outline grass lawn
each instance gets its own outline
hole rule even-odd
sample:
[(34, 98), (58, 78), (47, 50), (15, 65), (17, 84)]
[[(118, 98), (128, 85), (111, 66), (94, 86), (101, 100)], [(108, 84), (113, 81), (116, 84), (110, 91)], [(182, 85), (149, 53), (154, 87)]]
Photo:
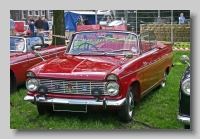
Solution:
[(118, 121), (118, 117), (116, 113), (111, 111), (90, 111), (87, 113), (75, 113), (61, 112), (57, 112), (52, 115), (39, 116), (37, 112), (36, 106), (28, 102), (23, 100), (23, 99), (27, 92), (25, 86), (19, 88), (18, 92), (10, 94), (10, 104), (11, 102), (10, 111), (10, 128), (13, 129), (88, 129), (105, 129), (109, 130), (116, 129), (131, 129), (135, 130), (142, 129), (144, 130), (149, 129), (183, 129), (183, 125), (177, 121), (178, 103), (178, 97), (179, 81), (183, 72), (187, 65), (183, 65), (179, 60), (180, 56), (184, 54), (190, 56), (190, 51), (174, 51), (174, 56), (173, 63), (175, 64), (167, 78), (167, 83), (166, 87), (161, 89), (157, 89), (151, 92), (143, 98), (142, 98), (140, 102), (135, 104), (133, 121), (128, 123), (123, 123)]

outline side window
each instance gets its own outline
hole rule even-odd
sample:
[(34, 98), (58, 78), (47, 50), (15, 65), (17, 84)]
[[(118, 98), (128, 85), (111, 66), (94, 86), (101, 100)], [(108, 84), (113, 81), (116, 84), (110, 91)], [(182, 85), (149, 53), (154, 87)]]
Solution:
[(153, 32), (149, 32), (149, 42), (150, 40), (151, 49), (153, 49), (157, 48), (157, 43), (155, 34)]
[(28, 52), (32, 51), (29, 38), (27, 38), (26, 41), (27, 52)]
[(142, 52), (145, 53), (151, 50), (149, 39), (148, 33), (146, 32), (143, 33), (142, 32), (140, 36), (141, 40)]
[(30, 37), (29, 40), (29, 45), (31, 46), (29, 46), (32, 51), (32, 47), (35, 46), (42, 46), (43, 48), (44, 44), (43, 41), (41, 37)]
[(156, 38), (154, 33), (150, 31), (145, 32), (141, 33), (140, 37), (141, 35), (141, 43), (143, 51), (143, 53), (147, 52), (153, 49), (157, 48), (157, 43)]

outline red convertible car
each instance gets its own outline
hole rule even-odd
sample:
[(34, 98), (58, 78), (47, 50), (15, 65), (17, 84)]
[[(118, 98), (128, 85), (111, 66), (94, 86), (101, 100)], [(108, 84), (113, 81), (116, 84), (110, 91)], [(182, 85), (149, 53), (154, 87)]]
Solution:
[(121, 121), (128, 122), (132, 120), (134, 103), (138, 101), (149, 92), (156, 87), (160, 86), (163, 87), (166, 85), (166, 80), (172, 66), (173, 52), (171, 43), (164, 45), (156, 41), (155, 35), (151, 32), (145, 32), (140, 35), (133, 33), (124, 31), (102, 30), (92, 31), (80, 31), (73, 34), (65, 53), (58, 57), (36, 65), (29, 69), (26, 73), (27, 78), (26, 85), (28, 92), (24, 99), (25, 101), (29, 101), (36, 105), (39, 115), (54, 111), (86, 112), (90, 109), (113, 110), (117, 110)]
[[(49, 46), (48, 44), (44, 44), (43, 38), (41, 37), (24, 37), (10, 36), (10, 92), (13, 92), (17, 91), (17, 86), (18, 86), (25, 83), (26, 81), (26, 71), (32, 66), (38, 63), (46, 60), (52, 58), (57, 56), (55, 55), (58, 55), (62, 53), (66, 50), (66, 46)], [(36, 52), (35, 50), (34, 52), (35, 48), (39, 49)], [(37, 54), (40, 53), (42, 57), (41, 57)]]

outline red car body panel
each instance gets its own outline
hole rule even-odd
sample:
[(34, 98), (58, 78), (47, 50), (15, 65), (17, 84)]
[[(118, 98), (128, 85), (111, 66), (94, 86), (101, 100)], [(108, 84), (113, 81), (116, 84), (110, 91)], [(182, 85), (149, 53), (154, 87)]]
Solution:
[[(32, 51), (28, 51), (30, 52), (10, 52), (10, 72), (13, 73), (14, 77), (15, 77), (17, 86), (18, 86), (25, 83), (26, 79), (26, 71), (31, 67), (38, 63), (42, 62), (43, 61), (39, 56), (35, 56), (35, 53)], [(56, 57), (56, 55), (58, 55), (63, 54), (66, 49), (66, 47), (65, 45), (59, 46), (49, 46), (45, 48), (40, 49), (42, 50), (37, 50), (45, 60)], [(22, 38), (24, 37), (19, 37)]]
[(24, 33), (24, 24), (25, 26), (24, 21), (14, 21), (15, 30), (15, 34), (19, 34), (20, 35)]

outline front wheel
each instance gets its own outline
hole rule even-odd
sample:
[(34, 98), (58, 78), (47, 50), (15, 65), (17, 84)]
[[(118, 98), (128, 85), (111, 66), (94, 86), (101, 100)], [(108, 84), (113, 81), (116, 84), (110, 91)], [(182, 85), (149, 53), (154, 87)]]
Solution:
[(133, 88), (131, 87), (129, 87), (126, 97), (126, 99), (125, 103), (118, 112), (119, 117), (121, 121), (126, 122), (128, 122), (132, 120), (133, 115), (134, 99), (134, 95)]

